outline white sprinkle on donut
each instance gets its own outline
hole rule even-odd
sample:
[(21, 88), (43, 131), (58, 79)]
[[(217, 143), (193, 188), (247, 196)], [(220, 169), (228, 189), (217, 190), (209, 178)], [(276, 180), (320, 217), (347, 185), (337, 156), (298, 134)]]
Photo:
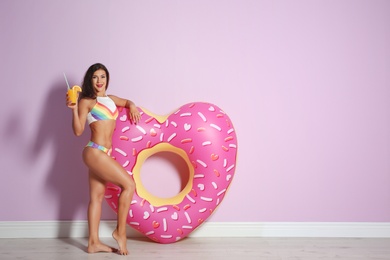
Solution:
[(146, 135), (146, 131), (141, 127), (142, 126), (136, 125), (136, 128), (145, 135)]
[(184, 212), (184, 214), (187, 220), (188, 224), (191, 224), (192, 222), (192, 221), (188, 213), (189, 212)]
[(161, 143), (163, 141), (164, 133), (161, 133), (160, 138)]
[(175, 133), (174, 133), (166, 140), (169, 142), (174, 138), (175, 138), (177, 134)]
[(157, 124), (152, 125), (157, 128), (161, 129), (161, 125)]
[(223, 167), (226, 168), (227, 164), (227, 159), (225, 158), (224, 160)]
[(194, 178), (203, 178), (206, 176), (203, 174), (196, 174), (195, 173)]
[(225, 194), (226, 189), (221, 190), (220, 192), (218, 192), (217, 196), (219, 196), (223, 194), (224, 192)]
[(130, 164), (129, 160), (125, 160), (127, 161), (121, 166), (125, 168), (129, 165), (129, 162)]
[(138, 226), (141, 224), (138, 222), (130, 222), (130, 225)]
[(167, 230), (167, 223), (166, 218), (163, 218), (163, 228), (166, 233)]
[(161, 235), (161, 238), (165, 239), (169, 239), (173, 237), (172, 235)]
[(218, 126), (214, 124), (210, 124), (210, 127), (214, 128), (219, 131), (221, 131), (221, 127)]
[(193, 115), (190, 113), (184, 113), (180, 114), (180, 117), (187, 117)]
[(126, 157), (127, 157), (127, 153), (122, 150), (118, 148), (115, 148), (115, 151)]
[(229, 144), (229, 147), (232, 148), (237, 148), (236, 144)]
[(209, 202), (212, 202), (214, 200), (211, 198), (201, 196), (201, 198), (200, 196), (201, 200)]
[(230, 166), (226, 169), (226, 172), (228, 172), (232, 169), (233, 169), (235, 165), (234, 164)]
[(230, 129), (226, 132), (229, 134), (230, 134), (235, 131), (234, 130), (233, 128)]
[(205, 123), (207, 120), (205, 116), (200, 112), (198, 112), (198, 114)]
[(175, 127), (177, 127), (177, 123), (173, 121), (170, 123)]
[(122, 132), (123, 133), (129, 130), (131, 128), (128, 126), (125, 127), (121, 129), (123, 130), (121, 130)]
[(218, 187), (216, 183), (214, 182), (212, 182), (212, 184), (215, 190), (216, 189), (218, 188)]
[(203, 146), (211, 145), (212, 144), (211, 141), (206, 141), (202, 143), (202, 147)]
[(151, 235), (155, 233), (154, 231), (148, 231), (150, 232), (146, 232), (145, 235), (147, 236)]
[(144, 138), (141, 136), (137, 136), (139, 137), (132, 138), (131, 141), (133, 142), (137, 142), (142, 140)]
[(189, 200), (193, 203), (196, 203), (196, 201), (191, 197), (187, 194), (186, 196), (188, 200)]
[(166, 207), (161, 207), (163, 208), (158, 208), (157, 211), (157, 213), (164, 212), (162, 211), (166, 211), (169, 209)]
[(202, 213), (206, 212), (207, 208), (203, 208), (198, 211), (201, 213)]
[(190, 226), (184, 225), (181, 227), (184, 229), (191, 229), (194, 227)]
[(201, 165), (206, 168), (207, 166), (208, 165), (204, 162), (198, 159), (197, 162)]

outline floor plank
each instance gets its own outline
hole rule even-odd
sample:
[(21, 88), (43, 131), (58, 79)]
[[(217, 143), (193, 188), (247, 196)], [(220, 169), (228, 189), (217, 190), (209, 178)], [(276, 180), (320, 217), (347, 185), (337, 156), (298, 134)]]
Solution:
[[(226, 260), (235, 259), (243, 260), (254, 259), (285, 260), (295, 259), (304, 260), (330, 259), (353, 260), (359, 259), (370, 260), (390, 260), (390, 239), (384, 238), (291, 238), (188, 238), (174, 244), (158, 244), (149, 240), (140, 238), (128, 238), (128, 245), (131, 254), (126, 257), (111, 253), (86, 254), (87, 238), (61, 239), (0, 239), (0, 260), (17, 259), (45, 260), (50, 259), (86, 259), (90, 260), (111, 259), (199, 259), (203, 260), (212, 259), (222, 259)], [(113, 239), (103, 237), (102, 242), (114, 247), (115, 243)]]

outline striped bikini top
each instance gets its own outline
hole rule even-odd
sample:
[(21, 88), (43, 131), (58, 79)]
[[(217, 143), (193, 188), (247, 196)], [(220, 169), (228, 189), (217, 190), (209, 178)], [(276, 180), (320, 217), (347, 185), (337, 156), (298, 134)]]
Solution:
[(96, 99), (96, 103), (92, 109), (88, 114), (87, 116), (87, 120), (88, 124), (90, 124), (97, 121), (104, 120), (115, 120), (118, 116), (118, 110), (114, 102), (110, 97), (106, 96), (107, 97), (97, 97)]

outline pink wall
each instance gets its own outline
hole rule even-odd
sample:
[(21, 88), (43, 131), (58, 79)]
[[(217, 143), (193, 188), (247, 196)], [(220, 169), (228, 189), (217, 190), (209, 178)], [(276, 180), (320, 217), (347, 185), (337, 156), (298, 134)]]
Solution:
[[(390, 0), (345, 1), (264, 1), (260, 0), (206, 1), (57, 1), (47, 0), (25, 1), (1, 0), (0, 5), (0, 64), (2, 92), (0, 141), (4, 153), (0, 158), (1, 175), (0, 190), (0, 221), (59, 220), (85, 219), (88, 199), (86, 171), (79, 154), (89, 137), (87, 133), (77, 139), (71, 132), (71, 113), (64, 105), (65, 87), (62, 73), (66, 72), (72, 85), (80, 82), (86, 69), (94, 62), (103, 62), (110, 70), (112, 78), (109, 92), (132, 99), (138, 104), (158, 114), (166, 114), (181, 105), (193, 101), (206, 101), (216, 104), (225, 110), (234, 122), (239, 141), (238, 162), (235, 179), (221, 206), (210, 220), (219, 222), (268, 221), (355, 221), (390, 222)], [(106, 204), (103, 218), (110, 219), (115, 217)]]

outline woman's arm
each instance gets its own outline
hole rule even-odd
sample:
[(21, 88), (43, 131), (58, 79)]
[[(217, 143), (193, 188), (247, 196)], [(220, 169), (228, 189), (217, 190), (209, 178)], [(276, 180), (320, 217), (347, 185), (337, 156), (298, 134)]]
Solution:
[(130, 100), (124, 99), (116, 96), (110, 95), (109, 96), (114, 102), (117, 106), (121, 106), (124, 107), (129, 108), (129, 114), (130, 118), (134, 123), (138, 123), (141, 117), (139, 112), (134, 102)]
[(72, 109), (72, 127), (73, 131), (76, 136), (79, 136), (84, 132), (87, 115), (89, 110), (88, 108), (90, 101), (85, 99), (81, 99), (81, 100), (76, 103), (78, 104), (73, 105), (72, 106), (68, 100), (67, 105), (67, 106)]

